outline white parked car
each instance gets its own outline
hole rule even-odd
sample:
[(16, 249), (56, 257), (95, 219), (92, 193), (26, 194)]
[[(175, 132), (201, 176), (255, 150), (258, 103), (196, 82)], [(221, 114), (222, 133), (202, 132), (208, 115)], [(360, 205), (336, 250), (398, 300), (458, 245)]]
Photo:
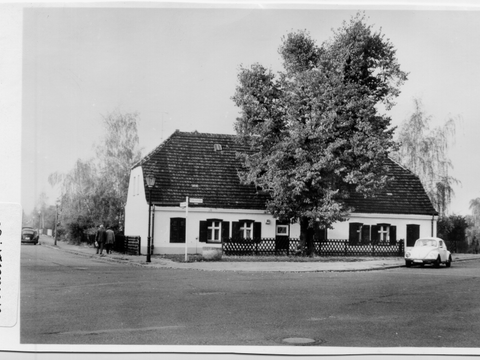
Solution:
[(414, 247), (406, 250), (405, 257), (405, 263), (408, 268), (413, 264), (418, 264), (422, 265), (427, 264), (432, 264), (436, 267), (440, 267), (440, 264), (444, 264), (448, 267), (451, 267), (452, 259), (451, 253), (447, 249), (445, 242), (441, 238), (433, 237), (428, 238), (421, 238), (416, 241)]

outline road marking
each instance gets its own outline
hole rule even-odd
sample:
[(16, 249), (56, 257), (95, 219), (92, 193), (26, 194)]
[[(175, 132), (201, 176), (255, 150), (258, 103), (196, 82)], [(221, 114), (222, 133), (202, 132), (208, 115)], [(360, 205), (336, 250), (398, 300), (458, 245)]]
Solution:
[(169, 329), (184, 328), (186, 325), (174, 325), (170, 326), (147, 327), (143, 328), (129, 328), (113, 329), (95, 330), (83, 331), (79, 330), (79, 331), (55, 332), (49, 332), (44, 334), (68, 335), (93, 335), (109, 333), (122, 332), (127, 332), (148, 331), (165, 330)]

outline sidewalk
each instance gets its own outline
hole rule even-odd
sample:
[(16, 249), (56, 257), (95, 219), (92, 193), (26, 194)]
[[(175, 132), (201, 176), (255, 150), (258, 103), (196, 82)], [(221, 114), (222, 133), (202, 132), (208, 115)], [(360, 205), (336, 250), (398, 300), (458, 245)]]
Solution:
[[(41, 245), (103, 261), (108, 261), (152, 268), (164, 268), (187, 269), (209, 271), (279, 272), (344, 272), (377, 270), (402, 267), (406, 265), (403, 258), (394, 257), (390, 258), (369, 259), (364, 261), (332, 261), (324, 262), (320, 261), (310, 262), (238, 262), (216, 261), (209, 261), (182, 263), (159, 257), (155, 255), (151, 255), (151, 262), (147, 264), (145, 255), (137, 256), (118, 253), (114, 253), (103, 256), (96, 255), (96, 249), (85, 245), (80, 246), (68, 244), (64, 242), (58, 241), (55, 247), (53, 238), (46, 236), (41, 236), (40, 241)], [(480, 254), (453, 254), (453, 267), (456, 261), (480, 260)]]

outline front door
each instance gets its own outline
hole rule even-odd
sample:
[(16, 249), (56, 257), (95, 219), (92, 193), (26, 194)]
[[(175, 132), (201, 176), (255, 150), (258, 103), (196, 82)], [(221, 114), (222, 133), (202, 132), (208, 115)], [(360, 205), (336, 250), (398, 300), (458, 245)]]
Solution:
[(290, 227), (289, 223), (288, 223), (277, 221), (276, 224), (275, 250), (276, 254), (280, 252), (286, 252), (288, 255), (289, 249), (289, 233)]
[(407, 224), (406, 227), (406, 247), (412, 247), (414, 246), (417, 239), (419, 238), (420, 234), (420, 225), (416, 224)]

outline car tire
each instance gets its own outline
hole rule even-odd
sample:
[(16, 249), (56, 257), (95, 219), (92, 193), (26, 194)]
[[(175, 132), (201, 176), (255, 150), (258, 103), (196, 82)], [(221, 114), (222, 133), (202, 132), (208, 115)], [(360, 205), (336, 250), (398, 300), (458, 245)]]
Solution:
[(412, 262), (408, 260), (405, 261), (405, 266), (407, 267), (411, 267), (412, 266)]
[(450, 255), (449, 258), (446, 263), (446, 267), (451, 267), (452, 259)]
[(434, 267), (438, 268), (439, 267), (440, 267), (441, 260), (439, 255), (434, 263)]

